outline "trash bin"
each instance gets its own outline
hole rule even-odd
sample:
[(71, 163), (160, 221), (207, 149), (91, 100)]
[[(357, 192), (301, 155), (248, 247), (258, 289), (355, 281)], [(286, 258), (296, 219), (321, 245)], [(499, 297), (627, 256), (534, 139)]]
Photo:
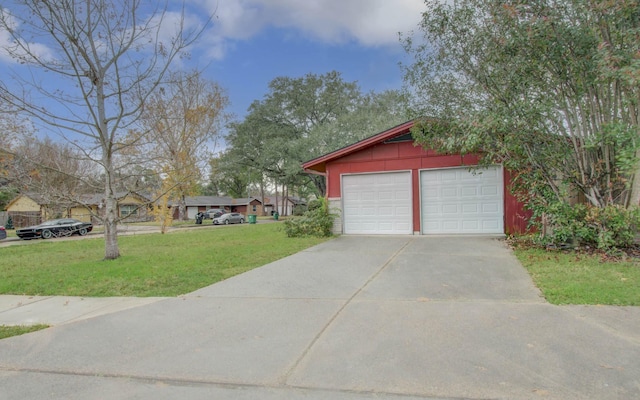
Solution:
[(253, 214), (249, 214), (248, 216), (248, 220), (249, 224), (255, 224), (257, 220), (257, 215)]
[(274, 218), (274, 220), (278, 220), (279, 218), (279, 214), (278, 212), (274, 212), (273, 216)]

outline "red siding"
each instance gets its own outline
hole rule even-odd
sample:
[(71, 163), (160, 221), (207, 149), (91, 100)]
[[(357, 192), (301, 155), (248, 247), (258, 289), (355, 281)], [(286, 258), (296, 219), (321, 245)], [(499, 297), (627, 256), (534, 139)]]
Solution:
[(511, 184), (512, 174), (506, 170), (504, 171), (505, 193), (505, 226), (507, 234), (520, 234), (529, 232), (528, 223), (532, 216), (532, 212), (524, 207), (523, 203), (519, 202), (516, 197), (511, 192)]
[[(400, 143), (379, 144), (371, 146), (339, 158), (326, 161), (327, 185), (327, 195), (331, 198), (341, 198), (340, 178), (341, 174), (379, 172), (405, 170), (412, 170), (413, 210), (414, 232), (420, 232), (419, 169), (454, 167), (468, 165), (476, 165), (478, 161), (477, 155), (441, 155), (431, 150), (425, 150), (418, 146), (414, 146), (413, 142), (398, 142)], [(522, 233), (526, 231), (526, 224), (530, 215), (509, 191), (511, 175), (505, 171), (504, 179), (505, 185), (504, 201), (505, 227), (506, 233)]]

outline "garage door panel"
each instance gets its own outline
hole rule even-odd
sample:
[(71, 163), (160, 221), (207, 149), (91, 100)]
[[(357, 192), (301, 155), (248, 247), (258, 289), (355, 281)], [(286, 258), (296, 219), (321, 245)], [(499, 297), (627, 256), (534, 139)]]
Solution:
[[(480, 223), (476, 221), (464, 221), (461, 223), (462, 227), (461, 230), (464, 232), (471, 232), (480, 231), (479, 227)], [(452, 232), (455, 233), (459, 233), (457, 232)]]
[(495, 203), (485, 203), (483, 204), (482, 205), (482, 212), (486, 214), (499, 214), (501, 210), (501, 208), (499, 204)]
[(465, 186), (461, 188), (461, 196), (464, 197), (474, 197), (478, 195), (478, 191), (477, 187), (473, 186)]
[(397, 207), (395, 210), (395, 215), (399, 217), (400, 217), (398, 223), (409, 224), (410, 224), (412, 214), (411, 213), (411, 208), (409, 207)]
[(411, 173), (407, 171), (400, 172), (369, 174), (347, 175), (342, 176), (344, 232), (354, 234), (407, 234), (412, 232), (411, 195)]
[(496, 196), (502, 190), (496, 186), (482, 186), (481, 191), (482, 189), (482, 195), (485, 196)]
[(484, 170), (480, 173), (474, 173), (465, 168), (458, 168), (427, 170), (421, 171), (420, 179), (421, 189), (421, 207), (422, 229), (423, 233), (503, 233), (503, 186), (502, 171), (500, 167), (494, 166)]
[(477, 214), (479, 211), (479, 205), (477, 204), (463, 204), (462, 207), (462, 213), (465, 214)]
[[(378, 193), (377, 198), (378, 200), (383, 201), (387, 200), (388, 201), (393, 200), (395, 196), (393, 192), (387, 191), (382, 192)], [(373, 193), (372, 196), (374, 195)]]
[(440, 180), (445, 181), (454, 181), (458, 180), (457, 173), (456, 171), (452, 170), (443, 170), (441, 175), (440, 176)]
[(499, 224), (494, 220), (485, 220), (483, 221), (482, 222), (482, 228), (484, 229), (491, 230), (496, 229), (501, 229), (502, 225), (503, 224)]
[(366, 208), (362, 208), (360, 213), (357, 215), (360, 215), (364, 217), (368, 217), (375, 216), (376, 212), (376, 209), (373, 207), (364, 207)]
[(460, 230), (460, 226), (461, 222), (457, 220), (446, 220), (442, 222), (442, 227), (445, 233), (446, 232), (456, 232)]
[(378, 216), (382, 218), (387, 217), (391, 217), (391, 219), (394, 215), (394, 211), (395, 211), (393, 207), (388, 206), (386, 207), (379, 207), (378, 210)]
[(440, 189), (440, 197), (447, 198), (458, 198), (458, 188), (454, 187), (444, 187)]
[(445, 214), (458, 214), (459, 212), (459, 210), (458, 205), (454, 204), (446, 204), (442, 206), (442, 213)]

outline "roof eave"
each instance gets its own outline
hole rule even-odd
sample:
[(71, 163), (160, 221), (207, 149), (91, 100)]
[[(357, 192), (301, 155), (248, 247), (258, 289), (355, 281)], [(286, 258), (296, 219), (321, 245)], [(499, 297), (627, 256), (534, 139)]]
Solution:
[(314, 174), (314, 171), (321, 173), (326, 172), (326, 164), (332, 161), (376, 144), (378, 144), (396, 136), (409, 132), (416, 121), (411, 120), (380, 133), (345, 147), (326, 154), (306, 162), (302, 164), (303, 169)]

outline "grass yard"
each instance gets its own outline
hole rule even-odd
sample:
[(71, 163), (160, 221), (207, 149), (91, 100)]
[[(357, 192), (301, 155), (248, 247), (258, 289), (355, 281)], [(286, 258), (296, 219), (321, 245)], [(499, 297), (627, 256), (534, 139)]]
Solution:
[(282, 258), (327, 240), (320, 238), (287, 238), (279, 224), (246, 224), (227, 227), (203, 228), (191, 230), (177, 230), (167, 234), (154, 233), (119, 237), (120, 259), (104, 262), (104, 242), (101, 236), (73, 241), (40, 240), (26, 245), (5, 247), (0, 249), (0, 294), (85, 296), (89, 297), (126, 296), (146, 297), (155, 296), (174, 296), (187, 293)]
[(8, 338), (9, 337), (16, 336), (28, 333), (37, 331), (48, 328), (48, 325), (38, 324), (37, 325), (23, 326), (0, 326), (0, 339)]
[(515, 249), (515, 254), (523, 265), (527, 269), (536, 285), (540, 289), (547, 300), (553, 304), (578, 304), (640, 306), (640, 261), (636, 260), (615, 262), (609, 260), (603, 261), (602, 256), (569, 252), (553, 251), (531, 248)]

